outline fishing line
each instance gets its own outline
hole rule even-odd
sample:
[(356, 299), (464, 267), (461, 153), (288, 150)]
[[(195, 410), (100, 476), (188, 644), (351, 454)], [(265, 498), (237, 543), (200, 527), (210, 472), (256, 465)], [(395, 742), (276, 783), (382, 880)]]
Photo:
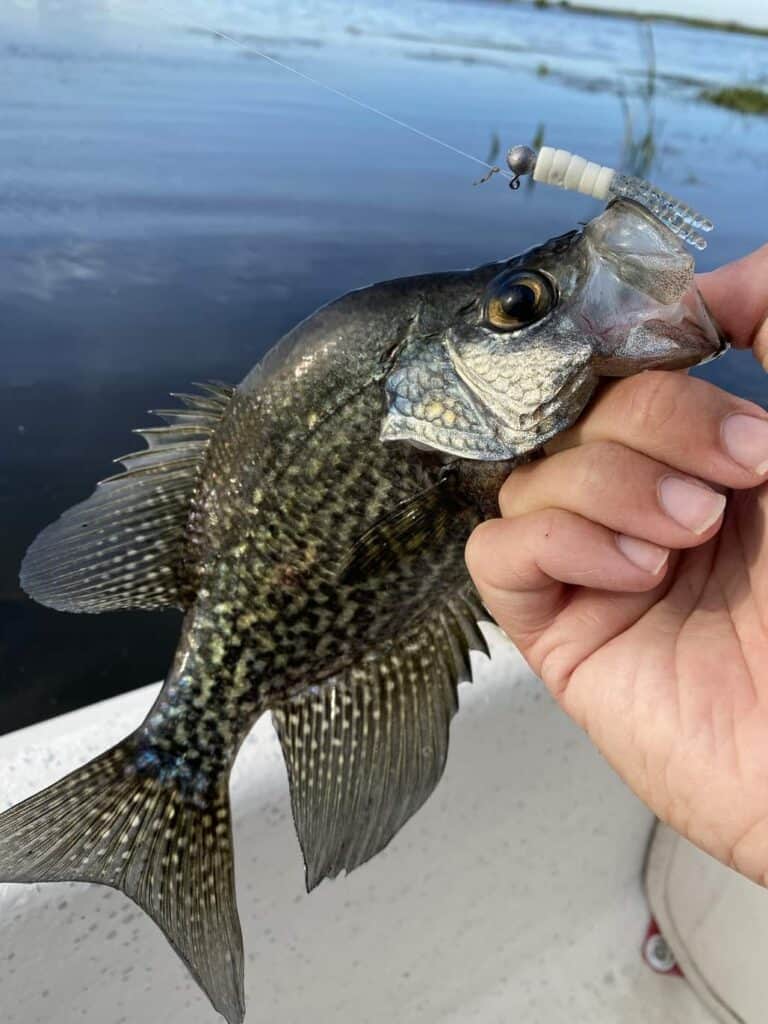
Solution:
[[(706, 241), (698, 232), (712, 230), (712, 222), (685, 203), (643, 179), (619, 173), (612, 168), (601, 166), (567, 151), (545, 147), (538, 153), (526, 146), (513, 146), (506, 155), (508, 171), (479, 158), (383, 110), (304, 72), (225, 32), (200, 23), (188, 22), (188, 26), (226, 41), (243, 50), (255, 54), (265, 61), (317, 87), (447, 150), (485, 168), (487, 173), (476, 184), (481, 184), (496, 174), (506, 179), (513, 190), (519, 186), (521, 176), (529, 174), (537, 181), (586, 194), (604, 200), (627, 198), (640, 203), (682, 239), (698, 249), (706, 248)], [(170, 16), (169, 10), (160, 6), (155, 8)]]
[[(415, 134), (420, 137), (484, 167), (490, 173), (481, 180), (486, 180), (493, 174), (498, 174), (512, 182), (515, 176), (439, 138), (356, 97), (308, 74), (260, 50), (254, 46), (246, 43), (227, 33), (202, 24), (189, 22), (189, 27), (204, 32), (209, 33), (236, 46), (245, 51), (254, 53), (264, 60), (283, 70), (288, 72), (319, 88), (324, 90)], [(156, 8), (170, 16), (170, 11), (161, 7)]]

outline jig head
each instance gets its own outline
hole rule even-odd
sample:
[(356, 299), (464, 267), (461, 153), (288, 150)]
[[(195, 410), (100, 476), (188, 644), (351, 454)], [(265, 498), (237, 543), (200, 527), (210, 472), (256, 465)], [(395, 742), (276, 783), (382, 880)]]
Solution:
[(512, 189), (518, 188), (521, 176), (532, 175), (533, 180), (584, 194), (603, 201), (621, 197), (637, 201), (652, 213), (680, 238), (697, 249), (703, 250), (707, 243), (699, 233), (711, 231), (713, 226), (711, 221), (680, 200), (640, 178), (622, 174), (612, 168), (599, 165), (567, 151), (546, 146), (537, 152), (524, 144), (508, 149), (506, 161), (512, 176), (509, 184)]

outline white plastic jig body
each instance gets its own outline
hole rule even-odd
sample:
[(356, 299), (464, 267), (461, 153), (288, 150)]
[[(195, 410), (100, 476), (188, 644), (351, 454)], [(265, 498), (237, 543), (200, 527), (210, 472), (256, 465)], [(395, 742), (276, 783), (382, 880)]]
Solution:
[(528, 146), (514, 146), (507, 152), (507, 164), (513, 175), (513, 188), (520, 176), (531, 175), (535, 181), (578, 192), (603, 201), (621, 197), (631, 199), (643, 205), (682, 239), (698, 249), (705, 249), (706, 242), (698, 231), (712, 231), (712, 222), (681, 201), (640, 178), (622, 174), (613, 168), (596, 164), (568, 151), (545, 146), (537, 153)]

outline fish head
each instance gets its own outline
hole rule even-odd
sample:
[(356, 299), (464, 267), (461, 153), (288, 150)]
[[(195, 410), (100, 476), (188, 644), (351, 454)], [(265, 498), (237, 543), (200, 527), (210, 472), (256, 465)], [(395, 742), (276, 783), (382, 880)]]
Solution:
[(382, 440), (402, 440), (460, 458), (494, 460), (516, 458), (534, 450), (576, 421), (601, 378), (628, 376), (646, 369), (681, 369), (711, 359), (728, 347), (695, 286), (693, 258), (670, 230), (642, 206), (630, 200), (617, 200), (580, 230), (569, 232), (517, 257), (448, 277), (436, 274), (433, 286), (421, 284), (422, 298), (407, 338), (396, 353), (386, 381), (387, 411), (382, 430)]

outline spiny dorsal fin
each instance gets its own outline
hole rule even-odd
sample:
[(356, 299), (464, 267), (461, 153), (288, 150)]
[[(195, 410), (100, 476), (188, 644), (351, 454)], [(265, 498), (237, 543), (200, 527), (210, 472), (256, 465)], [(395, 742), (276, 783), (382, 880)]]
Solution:
[(447, 753), (450, 721), (458, 707), (457, 688), (459, 681), (470, 678), (469, 649), (488, 651), (476, 620), (488, 617), (473, 590), (469, 588), (443, 605), (396, 648), (367, 657), (349, 671), (284, 703), (272, 713), (288, 769), (294, 820), (305, 861), (308, 891), (323, 879), (357, 867), (379, 852), (431, 794), (442, 774)]
[(64, 611), (97, 612), (129, 608), (152, 609), (171, 605), (184, 606), (186, 528), (191, 502), (208, 442), (227, 407), (234, 389), (218, 383), (200, 385), (206, 394), (179, 396), (187, 407), (158, 413), (169, 422), (167, 426), (135, 431), (147, 441), (147, 449), (118, 458), (126, 470), (100, 483), (92, 497), (70, 509), (39, 534), (27, 552), (21, 568), (21, 585), (39, 603)]

